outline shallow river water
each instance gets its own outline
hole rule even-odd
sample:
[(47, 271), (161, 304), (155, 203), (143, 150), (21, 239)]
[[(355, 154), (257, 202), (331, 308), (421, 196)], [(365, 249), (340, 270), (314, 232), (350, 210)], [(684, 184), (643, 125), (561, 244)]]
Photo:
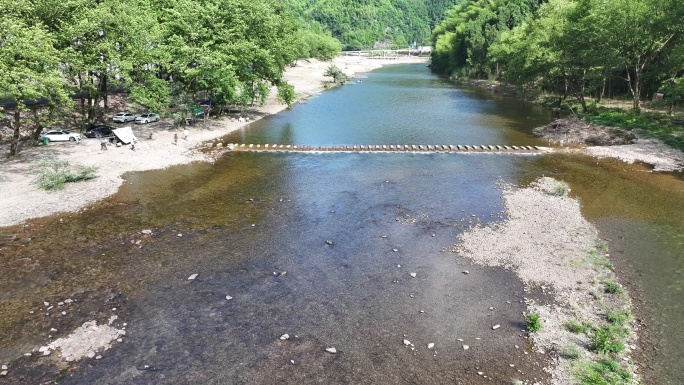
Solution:
[[(523, 297), (529, 297), (514, 274), (500, 269), (476, 267), (446, 251), (467, 227), (503, 219), (500, 183), (523, 184), (543, 174), (568, 181), (590, 220), (595, 222), (614, 249), (615, 262), (633, 282), (651, 339), (646, 347), (660, 349), (647, 373), (663, 383), (682, 384), (682, 348), (676, 336), (661, 331), (681, 327), (682, 251), (682, 181), (675, 175), (653, 175), (643, 167), (581, 157), (480, 154), (323, 154), (229, 153), (213, 164), (199, 163), (127, 175), (125, 184), (115, 196), (82, 212), (31, 221), (27, 227), (5, 228), (32, 240), (3, 247), (0, 265), (6, 273), (0, 281), (0, 361), (14, 363), (11, 372), (0, 383), (38, 383), (56, 378), (65, 384), (308, 383), (511, 383), (513, 379), (547, 378), (541, 368), (548, 358), (531, 350), (524, 332)], [(529, 105), (474, 89), (458, 87), (429, 73), (425, 65), (396, 65), (373, 71), (360, 83), (328, 91), (277, 116), (266, 118), (226, 138), (228, 142), (324, 145), (387, 144), (544, 144), (530, 130), (549, 121), (549, 113)], [(106, 321), (116, 314), (115, 326), (126, 324), (126, 336), (98, 360), (87, 359), (67, 367), (50, 358), (22, 357), (23, 353), (47, 343), (51, 334), (62, 336), (89, 319)], [(43, 301), (54, 303), (66, 298), (76, 299), (63, 313), (46, 311)], [(153, 235), (141, 235), (142, 229), (152, 229)], [(324, 352), (334, 346), (338, 354)]]

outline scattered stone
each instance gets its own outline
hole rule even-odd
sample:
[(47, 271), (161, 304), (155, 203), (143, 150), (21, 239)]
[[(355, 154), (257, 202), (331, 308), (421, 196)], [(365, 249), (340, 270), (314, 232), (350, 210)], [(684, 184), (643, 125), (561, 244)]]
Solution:
[(295, 363), (295, 361), (294, 360), (290, 360), (290, 363), (294, 365)]
[(497, 324), (491, 327), (493, 328), (491, 329), (496, 330), (500, 328), (500, 326), (501, 325)]
[(103, 357), (100, 355), (99, 355), (95, 356), (96, 361), (97, 360), (99, 360)]
[(478, 371), (477, 374), (481, 376), (484, 374), (482, 371)]
[(229, 295), (226, 295), (226, 300), (231, 300), (233, 297)]
[(403, 343), (406, 347), (407, 346), (411, 345), (411, 342), (409, 340), (405, 339), (404, 338)]
[(39, 352), (41, 352), (41, 353), (49, 350), (49, 347), (47, 346), (42, 346), (39, 348)]
[(280, 336), (280, 340), (288, 340), (290, 338), (289, 334), (282, 334), (284, 335)]
[(66, 311), (62, 311), (61, 313), (62, 315), (66, 315), (67, 314)]
[(467, 270), (464, 270), (462, 273), (466, 275), (471, 273)]
[(333, 245), (333, 241), (329, 240), (326, 240), (326, 244), (329, 245)]
[(5, 376), (9, 373), (8, 372), (7, 370), (2, 370), (4, 371), (0, 372), (0, 376)]
[(180, 233), (176, 235), (179, 237), (182, 237), (184, 235)]
[(197, 274), (193, 274), (189, 276), (188, 279), (189, 280), (193, 280), (199, 275)]
[(23, 355), (28, 357), (32, 355), (32, 353), (26, 353)]
[(399, 264), (398, 263), (397, 268), (401, 268), (401, 265)]
[(7, 370), (8, 368), (8, 366), (6, 365), (2, 365), (1, 368), (3, 370)]
[(325, 350), (326, 352), (331, 354), (335, 354), (337, 353), (337, 349), (334, 347), (329, 347), (331, 348), (326, 348)]
[(435, 344), (433, 343), (428, 343), (427, 345), (428, 349), (430, 349), (434, 348)]
[(415, 273), (410, 273), (410, 275), (413, 279), (414, 278), (418, 275)]
[(463, 346), (463, 350), (468, 350), (470, 347), (467, 345), (463, 345), (462, 348)]
[(152, 234), (152, 230), (148, 229), (144, 229), (146, 230), (142, 230), (141, 233), (146, 235), (150, 235)]
[(48, 306), (51, 304), (48, 302), (44, 302), (44, 306)]
[(398, 252), (398, 249), (394, 248), (391, 250), (394, 252)]
[(458, 338), (457, 341), (462, 342), (465, 340), (461, 338)]

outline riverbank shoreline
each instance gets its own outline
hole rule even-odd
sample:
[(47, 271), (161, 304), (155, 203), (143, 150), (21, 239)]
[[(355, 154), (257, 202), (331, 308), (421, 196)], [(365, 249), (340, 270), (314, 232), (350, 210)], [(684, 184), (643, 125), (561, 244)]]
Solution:
[[(558, 147), (556, 151), (562, 152), (581, 153), (599, 158), (614, 158), (629, 164), (637, 162), (649, 164), (653, 167), (652, 171), (659, 172), (684, 171), (684, 152), (667, 145), (658, 139), (646, 137), (640, 134), (640, 130), (633, 130), (629, 131), (619, 127), (604, 126), (581, 120), (575, 117), (557, 119), (547, 125), (535, 128), (534, 133)], [(481, 88), (506, 97), (516, 97), (516, 86), (494, 81), (459, 78), (452, 80), (474, 87)]]
[[(182, 132), (166, 121), (132, 127), (139, 140), (133, 152), (129, 146), (115, 147), (110, 145), (106, 152), (100, 148), (100, 142), (95, 139), (86, 139), (78, 143), (56, 143), (46, 146), (24, 147), (18, 156), (13, 158), (1, 157), (0, 162), (0, 205), (3, 209), (0, 218), (0, 227), (16, 225), (31, 219), (62, 213), (79, 211), (89, 205), (113, 195), (124, 182), (123, 175), (128, 172), (159, 169), (199, 161), (212, 161), (212, 158), (198, 151), (202, 143), (221, 137), (238, 130), (261, 118), (279, 113), (288, 107), (277, 100), (274, 91), (265, 105), (216, 120), (212, 119), (201, 125), (187, 127), (190, 135), (184, 140)], [(331, 80), (323, 74), (330, 64), (334, 64), (352, 78), (386, 65), (406, 63), (429, 63), (427, 58), (410, 57), (391, 59), (370, 59), (361, 57), (339, 56), (331, 62), (323, 62), (315, 59), (299, 60), (296, 65), (287, 69), (284, 75), (285, 79), (296, 88), (297, 101), (313, 97), (325, 90), (324, 82)], [(47, 191), (37, 187), (31, 164), (42, 157), (56, 161), (63, 161), (73, 165), (97, 167), (97, 177), (90, 180), (67, 184), (63, 190)], [(9, 150), (9, 143), (2, 143), (0, 147), (0, 153), (7, 154)], [(175, 142), (174, 135), (180, 138)]]
[[(637, 330), (632, 315), (632, 299), (618, 282), (618, 278), (610, 261), (608, 246), (599, 238), (597, 229), (582, 216), (579, 201), (568, 195), (570, 190), (564, 182), (543, 176), (527, 187), (502, 185), (507, 220), (491, 225), (474, 227), (461, 234), (452, 251), (482, 266), (502, 267), (515, 273), (524, 284), (529, 298), (526, 298), (528, 329), (536, 351), (547, 354), (551, 359), (551, 365), (544, 370), (551, 374), (551, 384), (573, 383), (572, 379), (582, 378), (607, 359), (615, 360), (617, 367), (610, 369), (616, 376), (627, 371), (637, 382), (640, 375), (632, 360), (632, 352), (637, 349)], [(551, 299), (533, 300), (534, 291), (549, 295)], [(610, 340), (611, 346), (604, 345), (603, 337)]]

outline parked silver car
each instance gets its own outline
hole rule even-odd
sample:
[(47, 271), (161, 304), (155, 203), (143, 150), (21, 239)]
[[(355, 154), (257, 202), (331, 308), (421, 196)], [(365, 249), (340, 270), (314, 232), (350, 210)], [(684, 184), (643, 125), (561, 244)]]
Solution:
[(144, 124), (152, 122), (156, 122), (160, 120), (160, 116), (158, 114), (152, 113), (144, 113), (135, 118), (135, 123), (140, 124)]
[(133, 114), (128, 112), (120, 112), (116, 114), (112, 118), (114, 122), (126, 123), (125, 122), (135, 121), (136, 117), (137, 116)]

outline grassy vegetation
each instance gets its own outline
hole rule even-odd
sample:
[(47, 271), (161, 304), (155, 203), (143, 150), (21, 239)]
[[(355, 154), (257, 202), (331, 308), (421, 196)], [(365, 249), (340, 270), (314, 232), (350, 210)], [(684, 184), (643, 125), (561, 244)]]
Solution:
[(577, 334), (582, 334), (586, 333), (594, 328), (594, 327), (591, 323), (585, 322), (580, 323), (576, 321), (572, 320), (574, 321), (568, 321), (565, 325), (566, 329), (571, 332)]
[(621, 367), (617, 362), (609, 359), (605, 359), (597, 362), (585, 362), (577, 363), (573, 368), (580, 385), (626, 385), (632, 383), (632, 377), (630, 373), (623, 369)]
[(62, 189), (66, 183), (74, 182), (91, 179), (96, 176), (96, 168), (87, 166), (72, 166), (66, 161), (59, 161), (49, 158), (44, 157), (32, 164), (32, 172), (38, 176), (37, 183), (40, 188), (47, 190), (55, 190)]
[(625, 325), (631, 319), (632, 315), (630, 311), (610, 311), (606, 316), (607, 321), (612, 325), (621, 326)]
[(570, 190), (569, 186), (566, 182), (562, 181), (559, 181), (554, 190), (554, 195), (559, 196), (567, 196)]
[(618, 109), (596, 108), (585, 114), (577, 115), (582, 119), (597, 124), (623, 128), (629, 130), (640, 129), (643, 136), (656, 138), (677, 149), (684, 150), (684, 125), (675, 123), (671, 116), (659, 113), (636, 113), (632, 111)]
[(581, 356), (581, 352), (580, 348), (576, 345), (572, 345), (566, 346), (561, 352), (561, 356), (567, 359), (575, 360), (580, 358)]
[(618, 353), (624, 350), (624, 339), (629, 332), (628, 330), (622, 327), (612, 326), (608, 326), (604, 327), (596, 327), (590, 332), (589, 336), (591, 343), (591, 350), (599, 354)]
[(598, 266), (603, 267), (611, 271), (614, 267), (610, 260), (606, 257), (604, 252), (597, 250), (591, 250), (589, 254), (589, 258), (591, 263)]
[(541, 318), (540, 318), (539, 314), (533, 313), (529, 314), (526, 318), (526, 323), (527, 329), (531, 332), (537, 332), (541, 330), (542, 326)]
[(622, 293), (622, 289), (620, 285), (612, 280), (609, 279), (603, 282), (604, 288), (605, 293), (616, 294)]

